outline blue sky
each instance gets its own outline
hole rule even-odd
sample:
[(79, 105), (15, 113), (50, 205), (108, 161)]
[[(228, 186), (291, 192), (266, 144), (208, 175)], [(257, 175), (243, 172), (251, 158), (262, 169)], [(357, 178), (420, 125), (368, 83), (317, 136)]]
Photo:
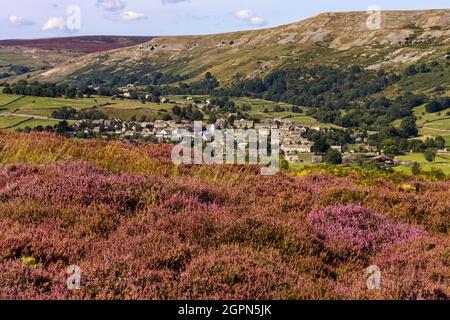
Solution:
[(322, 12), (335, 11), (365, 11), (370, 5), (376, 5), (384, 10), (403, 9), (417, 9), (450, 8), (448, 0), (409, 1), (401, 0), (339, 0), (213, 0), (15, 0), (13, 1), (2, 1), (0, 15), (0, 39), (17, 38), (33, 38), (78, 35), (156, 35), (206, 34), (276, 26), (308, 18)]

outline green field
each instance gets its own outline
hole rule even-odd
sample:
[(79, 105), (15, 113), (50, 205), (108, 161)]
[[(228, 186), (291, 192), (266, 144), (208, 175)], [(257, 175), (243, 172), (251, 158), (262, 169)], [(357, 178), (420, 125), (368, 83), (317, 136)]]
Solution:
[(31, 118), (21, 117), (9, 116), (7, 117), (0, 117), (0, 129), (6, 129), (14, 127), (17, 125), (23, 123), (21, 122), (26, 122)]
[(419, 73), (412, 77), (406, 77), (394, 86), (397, 87), (401, 87), (403, 91), (409, 91), (418, 93), (421, 92), (427, 93), (432, 93), (436, 87), (441, 86), (446, 90), (450, 90), (450, 66), (446, 65), (436, 69), (432, 72), (424, 73)]
[(35, 59), (31, 59), (23, 56), (23, 55), (13, 52), (13, 50), (9, 48), (0, 48), (0, 64), (1, 66), (8, 65), (21, 65), (29, 67), (34, 67), (43, 65), (44, 64), (40, 61), (36, 61)]
[[(22, 97), (23, 96), (15, 95), (5, 95), (1, 93), (0, 94), (0, 108), (4, 108), (1, 106), (3, 106)], [(0, 93), (1, 91), (2, 90), (0, 86)], [(1, 109), (0, 111), (1, 113)]]
[[(437, 168), (442, 169), (443, 173), (450, 174), (450, 153), (438, 153), (438, 154), (434, 162), (431, 163), (427, 161), (422, 153), (411, 153), (406, 155), (395, 158), (400, 161), (418, 162), (424, 170), (429, 170), (432, 168)], [(411, 175), (411, 165), (403, 165), (396, 167), (397, 171), (405, 172)]]
[[(124, 99), (113, 99), (109, 97), (96, 97), (76, 99), (37, 97), (26, 96), (24, 97), (7, 95), (0, 93), (0, 114), (6, 112), (30, 117), (49, 118), (48, 120), (56, 120), (51, 118), (52, 112), (59, 108), (64, 107), (72, 107), (79, 110), (83, 109), (96, 108), (108, 115), (109, 118), (120, 118), (128, 121), (133, 115), (139, 118), (144, 115), (150, 120), (162, 119), (167, 114), (171, 114), (171, 109), (175, 104), (184, 105), (188, 103), (185, 96), (168, 96), (171, 102), (167, 104), (147, 102), (144, 105), (141, 101)], [(273, 112), (277, 105), (290, 111), (291, 105), (283, 103), (277, 103), (265, 100), (245, 98), (232, 98), (237, 106), (250, 105), (252, 109), (247, 113), (252, 117), (261, 120), (278, 118), (283, 119), (289, 119), (294, 123), (306, 126), (336, 127), (331, 124), (322, 124), (313, 118), (304, 114), (294, 113), (289, 111), (279, 112)], [(192, 98), (204, 101), (209, 98), (205, 96), (195, 96)], [(267, 114), (263, 111), (267, 109)]]
[[(21, 123), (13, 127), (14, 130), (21, 129), (26, 128), (24, 127), (34, 128), (38, 126), (46, 127), (47, 126), (53, 126), (57, 124), (58, 124), (58, 120), (43, 120), (35, 119), (31, 119), (29, 120)], [(71, 122), (70, 120), (69, 123)]]
[(136, 100), (114, 100), (108, 97), (96, 97), (76, 99), (37, 97), (26, 96), (24, 97), (13, 95), (6, 95), (1, 93), (2, 88), (0, 86), (0, 115), (7, 113), (12, 114), (10, 120), (3, 119), (3, 122), (14, 123), (14, 115), (19, 115), (23, 118), (38, 118), (25, 124), (14, 128), (28, 126), (32, 127), (36, 125), (52, 125), (58, 121), (51, 118), (53, 111), (63, 107), (72, 107), (78, 110), (85, 109), (96, 108), (108, 115), (109, 118), (120, 118), (128, 121), (134, 115), (138, 118), (145, 114), (150, 119), (161, 119), (166, 113), (165, 111), (170, 112), (175, 103), (161, 104), (148, 102), (144, 104)]
[[(414, 108), (414, 114), (417, 118), (417, 124), (421, 138), (442, 136), (446, 141), (446, 146), (450, 148), (450, 118), (447, 114), (450, 110), (449, 108), (440, 112), (432, 113), (427, 113), (425, 110), (425, 105), (423, 105), (418, 107)], [(399, 127), (402, 120), (398, 120), (393, 123), (394, 126)]]

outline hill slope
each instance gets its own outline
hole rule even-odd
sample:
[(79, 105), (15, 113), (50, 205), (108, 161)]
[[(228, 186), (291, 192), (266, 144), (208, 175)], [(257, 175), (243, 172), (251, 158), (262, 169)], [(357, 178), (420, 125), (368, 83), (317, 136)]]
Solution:
[(0, 40), (0, 78), (5, 78), (8, 74), (15, 75), (19, 73), (11, 71), (11, 67), (18, 66), (23, 66), (33, 71), (46, 69), (60, 64), (72, 59), (80, 57), (89, 53), (105, 51), (120, 48), (132, 46), (151, 40), (152, 37), (105, 36), (104, 36), (86, 36), (82, 37), (52, 38), (44, 39), (22, 40), (11, 39), (9, 40)]
[(0, 46), (5, 47), (21, 47), (50, 50), (63, 50), (84, 53), (89, 53), (105, 51), (120, 48), (133, 46), (150, 40), (153, 38), (152, 37), (106, 36), (82, 36), (80, 37), (73, 37), (53, 38), (43, 39), (21, 40), (16, 39), (0, 40)]
[(450, 10), (428, 10), (424, 11), (382, 11), (382, 24), (380, 30), (372, 30), (367, 27), (366, 22), (369, 16), (364, 12), (338, 13), (327, 13), (295, 23), (275, 28), (204, 36), (157, 37), (145, 43), (131, 47), (87, 55), (67, 62), (38, 76), (36, 79), (44, 81), (79, 80), (100, 72), (126, 75), (144, 69), (149, 73), (156, 71), (172, 75), (181, 75), (185, 78), (197, 78), (207, 71), (211, 72), (224, 82), (231, 80), (238, 72), (247, 76), (263, 75), (282, 65), (325, 64), (335, 66), (346, 66), (352, 64), (358, 64), (371, 69), (383, 68), (388, 69), (396, 69), (420, 60), (428, 61), (444, 57), (450, 47)]

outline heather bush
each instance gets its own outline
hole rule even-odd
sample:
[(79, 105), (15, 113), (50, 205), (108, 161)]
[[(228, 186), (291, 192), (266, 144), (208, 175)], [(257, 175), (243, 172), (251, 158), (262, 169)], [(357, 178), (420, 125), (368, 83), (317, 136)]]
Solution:
[(427, 237), (418, 239), (410, 243), (401, 243), (382, 252), (375, 256), (372, 263), (379, 266), (382, 272), (382, 289), (381, 296), (388, 299), (433, 299), (450, 300), (450, 239), (447, 237)]
[[(342, 172), (335, 168), (298, 176), (289, 175), (261, 176), (255, 166), (174, 166), (170, 159), (170, 146), (99, 141), (75, 141), (53, 135), (0, 133), (0, 234), (0, 299), (301, 299), (448, 299), (448, 229), (450, 225), (450, 181), (433, 182), (417, 179), (385, 176), (375, 172), (367, 175), (357, 171)], [(80, 266), (82, 273), (82, 290), (69, 292), (66, 287), (66, 268), (71, 264)], [(382, 290), (367, 290), (365, 267), (377, 264), (382, 270)]]
[(180, 280), (180, 292), (185, 299), (271, 299), (282, 295), (288, 291), (291, 285), (296, 283), (298, 278), (296, 274), (290, 270), (275, 251), (267, 250), (261, 252), (234, 245), (235, 246), (224, 246), (206, 253), (200, 257), (192, 261), (181, 275)]
[(0, 263), (0, 268), (4, 271), (0, 273), (0, 300), (65, 300), (70, 299), (71, 295), (65, 284), (64, 274), (56, 275), (52, 272), (39, 266), (34, 268), (31, 268), (18, 261), (8, 261)]
[(339, 206), (327, 207), (323, 211), (313, 212), (308, 216), (308, 223), (312, 228), (323, 240), (330, 249), (340, 254), (349, 254), (366, 255), (378, 251), (387, 245), (391, 245), (402, 241), (414, 239), (425, 234), (420, 228), (415, 227), (405, 224), (391, 222), (386, 215), (373, 212), (364, 206), (358, 205), (343, 205)]
[(87, 163), (81, 162), (67, 162), (54, 164), (44, 167), (36, 167), (31, 174), (19, 176), (16, 174), (8, 175), (11, 171), (11, 167), (1, 167), (0, 170), (8, 181), (4, 188), (0, 191), (0, 198), (5, 199), (24, 199), (28, 198), (50, 204), (54, 204), (75, 205), (79, 207), (88, 207), (92, 205), (102, 205), (107, 206), (116, 211), (124, 211), (133, 209), (138, 205), (139, 199), (139, 195), (142, 191), (142, 186), (145, 180), (143, 177), (126, 175), (112, 175)]

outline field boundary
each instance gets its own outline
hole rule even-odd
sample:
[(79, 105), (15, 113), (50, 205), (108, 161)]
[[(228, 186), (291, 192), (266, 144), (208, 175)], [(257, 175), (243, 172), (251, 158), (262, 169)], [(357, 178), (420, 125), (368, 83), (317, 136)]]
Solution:
[(2, 130), (6, 130), (11, 129), (24, 123), (34, 119), (35, 118), (28, 118), (26, 119), (25, 119), (17, 123), (16, 123), (13, 125), (3, 128), (2, 129)]
[(22, 96), (18, 98), (3, 105), (0, 105), (0, 108), (5, 107), (22, 99), (26, 97), (27, 96)]

